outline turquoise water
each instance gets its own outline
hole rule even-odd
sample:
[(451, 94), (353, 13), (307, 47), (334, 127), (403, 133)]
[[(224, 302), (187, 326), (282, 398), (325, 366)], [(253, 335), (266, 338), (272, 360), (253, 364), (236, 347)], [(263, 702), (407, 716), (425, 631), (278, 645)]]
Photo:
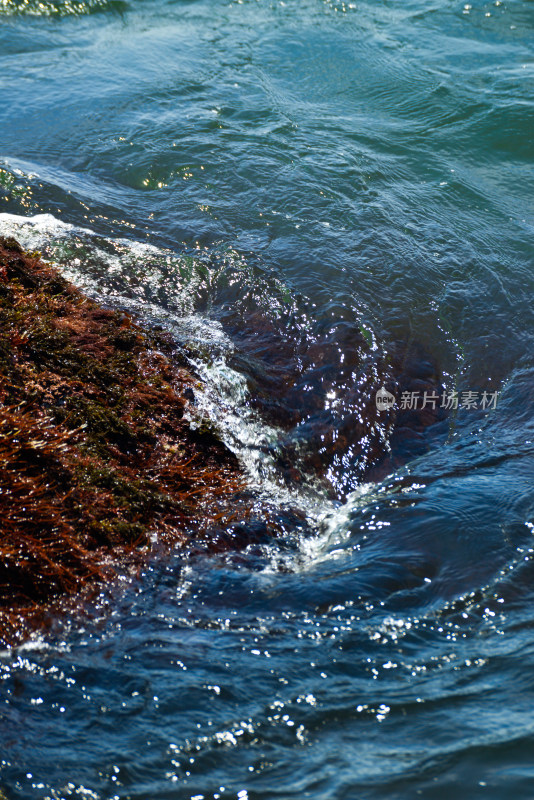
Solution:
[[(229, 532), (241, 546), (213, 555), (201, 547), (152, 559), (140, 577), (126, 575), (85, 610), (73, 609), (38, 639), (0, 655), (0, 786), (9, 800), (81, 797), (96, 800), (326, 798), (353, 800), (533, 798), (534, 675), (534, 366), (533, 361), (534, 5), (528, 0), (486, 2), (194, 0), (190, 2), (87, 0), (0, 1), (0, 231), (40, 249), (90, 293), (170, 330), (205, 383), (195, 407), (214, 419), (248, 473), (259, 510), (278, 508), (285, 534), (274, 540), (260, 527)], [(382, 375), (395, 382), (399, 349), (416, 353), (407, 387), (497, 393), (496, 408), (459, 409), (436, 419), (407, 421), (405, 440), (377, 422), (368, 437), (363, 402)], [(320, 470), (312, 458), (325, 445)], [(371, 459), (378, 441), (385, 458)]]

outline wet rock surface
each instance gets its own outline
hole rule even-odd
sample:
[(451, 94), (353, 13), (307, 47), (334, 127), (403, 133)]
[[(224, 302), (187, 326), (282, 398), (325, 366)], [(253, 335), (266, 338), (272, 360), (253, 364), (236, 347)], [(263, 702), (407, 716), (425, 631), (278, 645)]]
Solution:
[(119, 560), (134, 549), (148, 546), (153, 533), (170, 543), (185, 542), (199, 526), (224, 515), (235, 502), (244, 480), (235, 457), (210, 430), (196, 429), (184, 417), (187, 400), (183, 392), (197, 381), (181, 364), (170, 340), (140, 328), (127, 313), (103, 308), (81, 293), (35, 255), (24, 253), (16, 240), (0, 238), (0, 490), (2, 497), (0, 516), (0, 633), (16, 626), (21, 611), (30, 613), (54, 596), (72, 593), (94, 579), (107, 577), (113, 572), (108, 557), (111, 552)]

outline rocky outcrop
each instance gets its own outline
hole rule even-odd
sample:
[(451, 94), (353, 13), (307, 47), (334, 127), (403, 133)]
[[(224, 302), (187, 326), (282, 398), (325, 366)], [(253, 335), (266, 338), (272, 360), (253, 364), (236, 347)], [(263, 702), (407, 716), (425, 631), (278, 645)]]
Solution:
[(112, 573), (114, 559), (126, 558), (134, 550), (148, 546), (153, 532), (168, 542), (184, 542), (200, 528), (229, 512), (244, 481), (236, 459), (211, 430), (191, 426), (184, 415), (188, 396), (196, 381), (164, 335), (142, 329), (127, 313), (106, 309), (82, 294), (35, 254), (26, 254), (15, 240), (0, 237), (0, 638), (8, 639), (19, 627), (21, 618), (31, 616), (52, 598), (77, 591), (87, 583)]

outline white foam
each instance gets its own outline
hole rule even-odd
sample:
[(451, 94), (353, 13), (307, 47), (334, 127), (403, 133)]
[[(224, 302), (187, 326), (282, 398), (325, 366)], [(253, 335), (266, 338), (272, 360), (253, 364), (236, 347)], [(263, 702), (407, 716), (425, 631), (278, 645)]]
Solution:
[(28, 249), (33, 249), (49, 243), (52, 239), (67, 236), (75, 230), (74, 226), (59, 219), (50, 214), (39, 214), (32, 217), (27, 217), (6, 213), (0, 213), (0, 229), (3, 236), (12, 236), (18, 239), (22, 246)]

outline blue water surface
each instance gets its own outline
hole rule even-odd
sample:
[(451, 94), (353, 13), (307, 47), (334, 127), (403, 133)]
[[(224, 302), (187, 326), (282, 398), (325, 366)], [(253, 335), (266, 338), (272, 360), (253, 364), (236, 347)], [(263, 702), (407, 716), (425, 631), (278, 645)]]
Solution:
[[(154, 555), (138, 576), (126, 574), (84, 610), (73, 608), (32, 642), (0, 653), (0, 796), (12, 800), (83, 798), (94, 800), (291, 800), (525, 799), (534, 797), (534, 365), (533, 360), (534, 6), (530, 0), (357, 0), (0, 0), (0, 231), (41, 249), (86, 290), (112, 304), (130, 308), (149, 324), (164, 324), (188, 348), (208, 388), (204, 402), (248, 470), (261, 505), (301, 508), (282, 538), (215, 555), (203, 550)], [(358, 341), (366, 341), (368, 365), (399, 341), (422, 346), (448, 391), (498, 392), (496, 408), (460, 409), (382, 472), (362, 480), (354, 455), (333, 465), (333, 494), (312, 486), (288, 488), (273, 456), (280, 420), (255, 411), (252, 356), (239, 352), (239, 329), (257, 318), (261, 308), (262, 332), (282, 326), (292, 354), (315, 353), (315, 366), (341, 374)], [(266, 360), (284, 366), (285, 350), (275, 336)], [(342, 387), (329, 373), (333, 405)]]

